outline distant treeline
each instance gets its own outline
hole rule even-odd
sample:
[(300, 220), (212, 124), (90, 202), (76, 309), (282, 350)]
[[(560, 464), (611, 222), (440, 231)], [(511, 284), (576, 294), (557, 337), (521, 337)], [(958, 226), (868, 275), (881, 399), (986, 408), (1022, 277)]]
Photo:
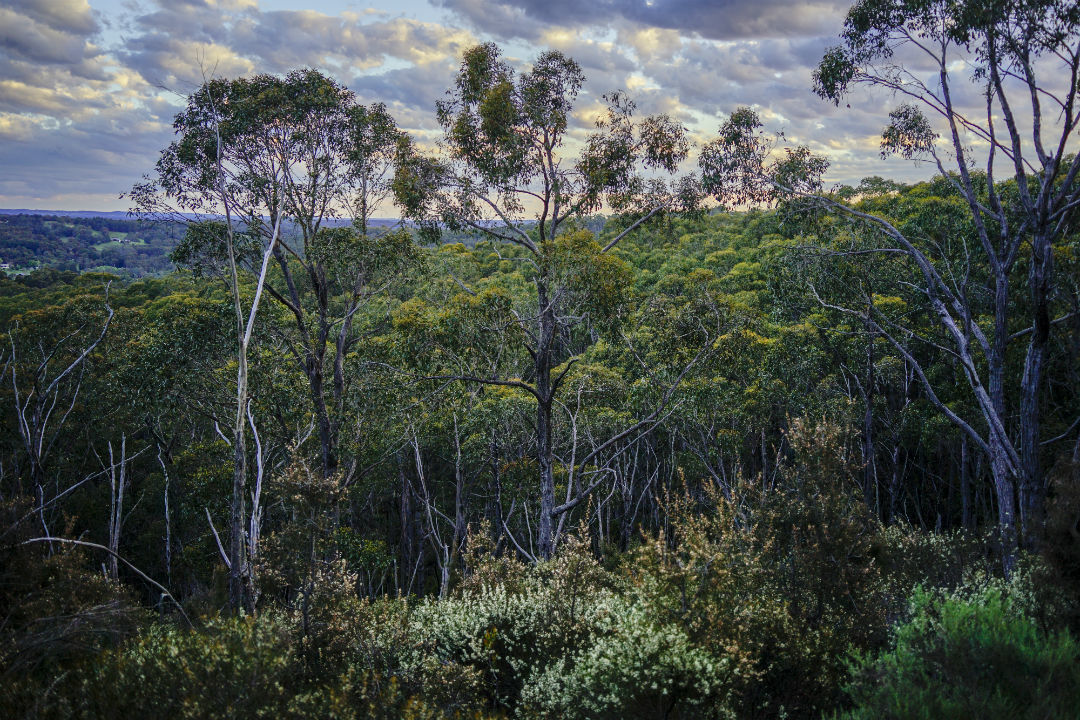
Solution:
[(176, 222), (150, 222), (103, 217), (83, 218), (52, 215), (25, 214), (0, 216), (0, 261), (7, 272), (27, 271), (34, 268), (49, 267), (63, 271), (103, 270), (131, 276), (143, 276), (171, 271), (174, 267), (168, 255), (183, 236), (185, 226)]
[[(0, 270), (10, 273), (23, 274), (39, 267), (72, 272), (109, 272), (125, 276), (139, 277), (170, 272), (176, 268), (169, 255), (184, 236), (186, 225), (180, 221), (157, 221), (121, 219), (110, 217), (78, 217), (73, 215), (17, 214), (0, 214)], [(479, 238), (475, 231), (443, 232), (443, 243), (459, 242), (471, 248)], [(590, 231), (599, 232), (604, 226), (603, 216), (593, 216), (583, 223)], [(376, 218), (375, 224), (385, 225), (395, 221)]]

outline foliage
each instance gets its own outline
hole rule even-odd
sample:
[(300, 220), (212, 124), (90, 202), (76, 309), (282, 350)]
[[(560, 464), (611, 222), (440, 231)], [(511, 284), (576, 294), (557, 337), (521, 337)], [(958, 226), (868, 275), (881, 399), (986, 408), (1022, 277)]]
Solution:
[[(1065, 222), (1036, 258), (1023, 231), (1002, 285), (969, 200), (1022, 228), (1023, 179), (967, 169), (910, 185), (877, 178), (824, 192), (825, 160), (764, 135), (755, 110), (734, 111), (701, 154), (702, 183), (672, 179), (689, 150), (684, 130), (669, 117), (641, 117), (626, 96), (613, 94), (592, 132), (574, 138), (584, 78), (575, 61), (555, 51), (520, 69), (490, 44), (468, 50), (437, 115), (445, 135), (437, 156), (425, 155), (378, 103), (362, 107), (348, 90), (316, 71), (208, 82), (191, 97), (153, 180), (135, 190), (145, 209), (201, 213), (173, 252), (186, 271), (144, 280), (47, 268), (0, 282), (0, 703), (13, 716), (346, 717), (817, 717), (832, 712), (887, 715), (917, 697), (926, 713), (992, 714), (1002, 708), (1067, 713), (1078, 610), (1080, 330), (1077, 238)], [(864, 1), (855, 8), (846, 50), (930, 12), (976, 4)], [(893, 114), (882, 150), (923, 159), (938, 151), (937, 126), (904, 107)], [(1027, 553), (1013, 551), (1001, 508), (1043, 489), (1048, 500), (1045, 528)], [(1042, 429), (1016, 447), (1050, 470), (1017, 487), (987, 440), (1019, 440), (1037, 409)], [(387, 227), (371, 214), (393, 194), (415, 226)], [(694, 213), (705, 191), (728, 202), (728, 209)], [(987, 12), (1053, 11), (1054, 3), (1011, 4)], [(446, 242), (425, 248), (414, 241), (421, 226)], [(988, 372), (996, 398), (980, 399), (976, 385)], [(1023, 383), (1037, 359), (1046, 385)], [(1040, 356), (1023, 351), (1039, 327)], [(959, 319), (951, 336), (940, 305)]]
[(82, 272), (105, 271), (131, 277), (163, 274), (174, 270), (168, 255), (183, 234), (182, 224), (165, 222), (157, 223), (113, 218), (46, 215), (19, 213), (0, 217), (0, 262), (10, 266), (6, 273), (17, 282), (30, 283), (39, 282), (27, 276), (41, 271)]
[(105, 648), (118, 644), (138, 631), (149, 615), (126, 586), (109, 580), (99, 569), (89, 565), (83, 548), (55, 542), (50, 549), (46, 543), (29, 543), (35, 536), (29, 523), (19, 522), (33, 505), (29, 498), (18, 498), (0, 505), (5, 531), (0, 537), (0, 704), (12, 715), (34, 716), (50, 703), (55, 683), (80, 663), (93, 658)]
[[(583, 718), (723, 716), (730, 683), (730, 661), (695, 646), (679, 626), (658, 621), (647, 604), (621, 587), (617, 578), (601, 568), (583, 543), (568, 541), (554, 560), (509, 574), (500, 561), (488, 561), (475, 570), (477, 576), (450, 599), (423, 603), (413, 617), (411, 635), (418, 641), (405, 665), (422, 668), (429, 662), (461, 663), (477, 672), (491, 703), (523, 716)], [(498, 584), (485, 582), (485, 577), (499, 577)]]
[(856, 707), (841, 717), (860, 718), (1038, 718), (1071, 716), (1080, 702), (1080, 645), (1066, 632), (1043, 633), (1022, 611), (1009, 589), (993, 585), (973, 593), (940, 594), (920, 588), (911, 599), (910, 619), (897, 627), (890, 648), (878, 655), (858, 654), (853, 663), (853, 679), (846, 689)]

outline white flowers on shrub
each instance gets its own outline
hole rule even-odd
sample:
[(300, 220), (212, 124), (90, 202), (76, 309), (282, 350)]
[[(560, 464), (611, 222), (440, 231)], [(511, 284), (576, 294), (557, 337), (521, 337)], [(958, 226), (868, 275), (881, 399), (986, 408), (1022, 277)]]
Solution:
[(640, 599), (594, 588), (578, 593), (531, 572), (520, 592), (509, 592), (503, 587), (483, 587), (464, 596), (422, 603), (416, 608), (411, 621), (413, 645), (402, 655), (405, 668), (421, 673), (432, 662), (469, 664), (482, 672), (501, 705), (517, 708), (520, 714), (565, 718), (667, 717), (672, 709), (694, 710), (693, 717), (723, 717), (730, 684), (730, 662), (693, 646), (681, 627), (658, 623)]
[(608, 595), (595, 609), (595, 621), (587, 644), (571, 657), (558, 659), (542, 670), (522, 691), (522, 702), (558, 717), (614, 718), (625, 717), (667, 717), (670, 710), (677, 705), (684, 709), (709, 705), (693, 716), (722, 716), (730, 679), (730, 661), (725, 658), (716, 658), (691, 644), (685, 633), (679, 627), (658, 624), (641, 603)]

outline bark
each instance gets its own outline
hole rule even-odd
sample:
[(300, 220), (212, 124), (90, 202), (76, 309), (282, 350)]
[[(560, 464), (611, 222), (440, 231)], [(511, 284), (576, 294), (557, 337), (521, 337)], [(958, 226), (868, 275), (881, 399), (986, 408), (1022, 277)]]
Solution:
[(875, 455), (873, 425), (873, 393), (875, 381), (875, 373), (873, 349), (874, 337), (872, 330), (868, 327), (868, 336), (866, 352), (866, 377), (862, 387), (864, 398), (864, 407), (862, 449), (864, 468), (864, 497), (867, 507), (876, 515), (881, 509), (876, 507), (875, 499), (878, 481)]
[(399, 593), (408, 591), (413, 564), (413, 513), (410, 500), (411, 492), (405, 472), (403, 460), (399, 453), (397, 458), (400, 486), (399, 519), (400, 531), (399, 545), (402, 562), (399, 568), (398, 587)]
[[(246, 426), (249, 397), (248, 388), (248, 354), (258, 309), (268, 273), (271, 258), (276, 250), (281, 218), (279, 214), (275, 220), (271, 237), (264, 252), (254, 296), (245, 321), (239, 290), (239, 284), (234, 252), (234, 241), (230, 217), (228, 228), (229, 255), (233, 295), (238, 327), (238, 342), (237, 401), (233, 437), (234, 465), (232, 495), (230, 507), (229, 570), (228, 586), (230, 607), (236, 612), (246, 608), (250, 612), (254, 610), (253, 599), (247, 589), (253, 584), (250, 577), (251, 569), (248, 554), (248, 538), (245, 490), (247, 473)], [(251, 512), (257, 515), (260, 508), (254, 507)]]
[(998, 508), (998, 519), (1000, 538), (1002, 546), (1003, 569), (1008, 577), (1016, 565), (1016, 548), (1017, 544), (1015, 503), (1014, 494), (1014, 480), (1009, 468), (1008, 459), (1000, 442), (992, 438), (990, 443), (991, 449), (991, 471)]
[(961, 522), (964, 529), (970, 531), (975, 528), (971, 491), (971, 482), (970, 455), (967, 435), (961, 435), (960, 480), (961, 504)]
[(537, 278), (537, 286), (540, 332), (535, 355), (536, 388), (538, 397), (537, 408), (537, 459), (539, 468), (541, 504), (538, 526), (538, 556), (547, 560), (554, 554), (554, 514), (555, 506), (554, 483), (554, 456), (552, 418), (553, 392), (551, 379), (552, 353), (555, 331), (555, 321), (554, 310), (551, 305), (545, 280)]
[(1052, 271), (1052, 249), (1049, 238), (1035, 237), (1032, 241), (1033, 251), (1030, 272), (1030, 287), (1033, 315), (1033, 323), (1021, 383), (1020, 425), (1021, 471), (1019, 494), (1023, 544), (1030, 549), (1036, 549), (1043, 527), (1046, 489), (1040, 466), (1041, 394), (1051, 326), (1049, 303)]
[(127, 462), (126, 449), (126, 436), (122, 435), (119, 464), (114, 458), (113, 447), (110, 440), (108, 445), (110, 466), (109, 470), (110, 486), (110, 514), (108, 526), (109, 578), (115, 582), (118, 578), (118, 566), (117, 561), (120, 537), (123, 521), (123, 508), (125, 488), (127, 484), (126, 466)]
[[(325, 275), (315, 267), (308, 268), (308, 278), (312, 285), (318, 306), (318, 317), (309, 319), (304, 310), (302, 299), (284, 248), (279, 246), (275, 252), (275, 258), (285, 281), (287, 300), (277, 293), (275, 297), (292, 311), (303, 356), (296, 358), (308, 382), (308, 391), (316, 421), (320, 446), (320, 473), (323, 480), (333, 475), (337, 467), (337, 448), (336, 437), (327, 404), (324, 376), (325, 359), (330, 339), (329, 305)], [(336, 367), (333, 387), (335, 405), (339, 404), (341, 397), (338, 392), (343, 389), (343, 379), (339, 384)], [(311, 323), (317, 324), (317, 332), (312, 333)], [(343, 341), (335, 340), (335, 344), (341, 345)]]

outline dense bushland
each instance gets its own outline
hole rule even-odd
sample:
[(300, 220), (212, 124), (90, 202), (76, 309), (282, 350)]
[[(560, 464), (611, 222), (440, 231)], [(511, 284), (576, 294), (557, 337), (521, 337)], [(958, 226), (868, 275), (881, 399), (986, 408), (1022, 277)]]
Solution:
[[(875, 178), (827, 191), (827, 160), (767, 135), (752, 108), (734, 110), (700, 152), (697, 174), (679, 174), (692, 149), (685, 127), (666, 115), (640, 116), (626, 95), (613, 93), (591, 131), (572, 125), (585, 74), (574, 60), (550, 50), (519, 70), (491, 43), (466, 50), (455, 83), (435, 108), (444, 141), (429, 155), (400, 130), (383, 104), (361, 105), (351, 91), (315, 70), (206, 81), (175, 118), (176, 139), (130, 196), (143, 215), (186, 222), (175, 274), (146, 280), (52, 271), (0, 282), (0, 518), (0, 705), (10, 716), (683, 718), (1067, 716), (1077, 708), (1080, 616), (1080, 255), (1072, 222), (1080, 208), (1080, 160), (1069, 154), (1078, 84), (1068, 86), (1059, 126), (1037, 125), (1034, 153), (1015, 122), (991, 122), (1014, 94), (1039, 99), (1044, 69), (1060, 61), (1066, 78), (1080, 69), (1080, 21), (1067, 3), (861, 2), (814, 76), (816, 93), (838, 104), (857, 84), (886, 85), (912, 101), (891, 113), (882, 152), (935, 161), (937, 177), (911, 186)], [(981, 84), (991, 121), (958, 114), (948, 97), (958, 71)], [(1009, 156), (1012, 173), (975, 169), (959, 125)], [(942, 95), (899, 64), (893, 49), (919, 37)], [(378, 223), (377, 208), (393, 199), (401, 223)], [(941, 137), (920, 106), (951, 131)]]
[[(42, 717), (140, 715), (152, 709), (181, 717), (814, 717), (842, 708), (894, 718), (1069, 708), (1075, 691), (1076, 625), (1074, 465), (1058, 460), (1043, 558), (1027, 557), (1005, 583), (984, 472), (922, 402), (901, 361), (883, 351), (876, 361), (875, 462), (891, 471), (868, 486), (860, 395), (848, 375), (864, 348), (860, 337), (827, 328), (822, 317), (804, 317), (797, 289), (798, 257), (776, 216), (752, 213), (667, 223), (617, 253), (633, 281), (626, 348), (600, 341), (568, 373), (574, 392), (559, 433), (567, 453), (632, 417), (651, 397), (646, 365), (658, 354), (680, 354), (679, 322), (710, 316), (726, 330), (679, 387), (677, 410), (661, 425), (620, 449), (601, 489), (568, 515), (554, 560), (529, 561), (530, 435), (519, 390), (461, 390), (393, 367), (422, 363), (411, 342), (501, 343), (484, 324), (485, 296), (522, 273), (508, 247), (447, 245), (425, 252), (425, 273), (394, 290), (370, 319), (349, 408), (357, 428), (377, 427), (345, 445), (367, 466), (352, 481), (326, 480), (305, 460), (299, 380), (273, 349), (273, 331), (254, 357), (254, 406), (268, 472), (255, 615), (223, 617), (225, 578), (215, 533), (223, 533), (229, 449), (213, 425), (229, 377), (226, 295), (182, 275), (123, 284), (99, 275), (66, 278), (4, 298), (16, 353), (8, 368), (3, 582), (3, 703), (17, 714)], [(54, 352), (50, 373), (73, 362), (107, 320), (106, 302), (116, 315), (79, 373), (53, 390), (65, 412), (36, 486), (20, 467), (27, 462), (17, 424), (40, 363), (28, 350)], [(115, 548), (124, 559), (170, 590), (171, 598), (123, 563), (110, 573), (110, 518), (122, 472), (126, 490)], [(44, 536), (82, 539), (99, 547), (31, 541)], [(60, 498), (38, 510), (37, 493)]]

